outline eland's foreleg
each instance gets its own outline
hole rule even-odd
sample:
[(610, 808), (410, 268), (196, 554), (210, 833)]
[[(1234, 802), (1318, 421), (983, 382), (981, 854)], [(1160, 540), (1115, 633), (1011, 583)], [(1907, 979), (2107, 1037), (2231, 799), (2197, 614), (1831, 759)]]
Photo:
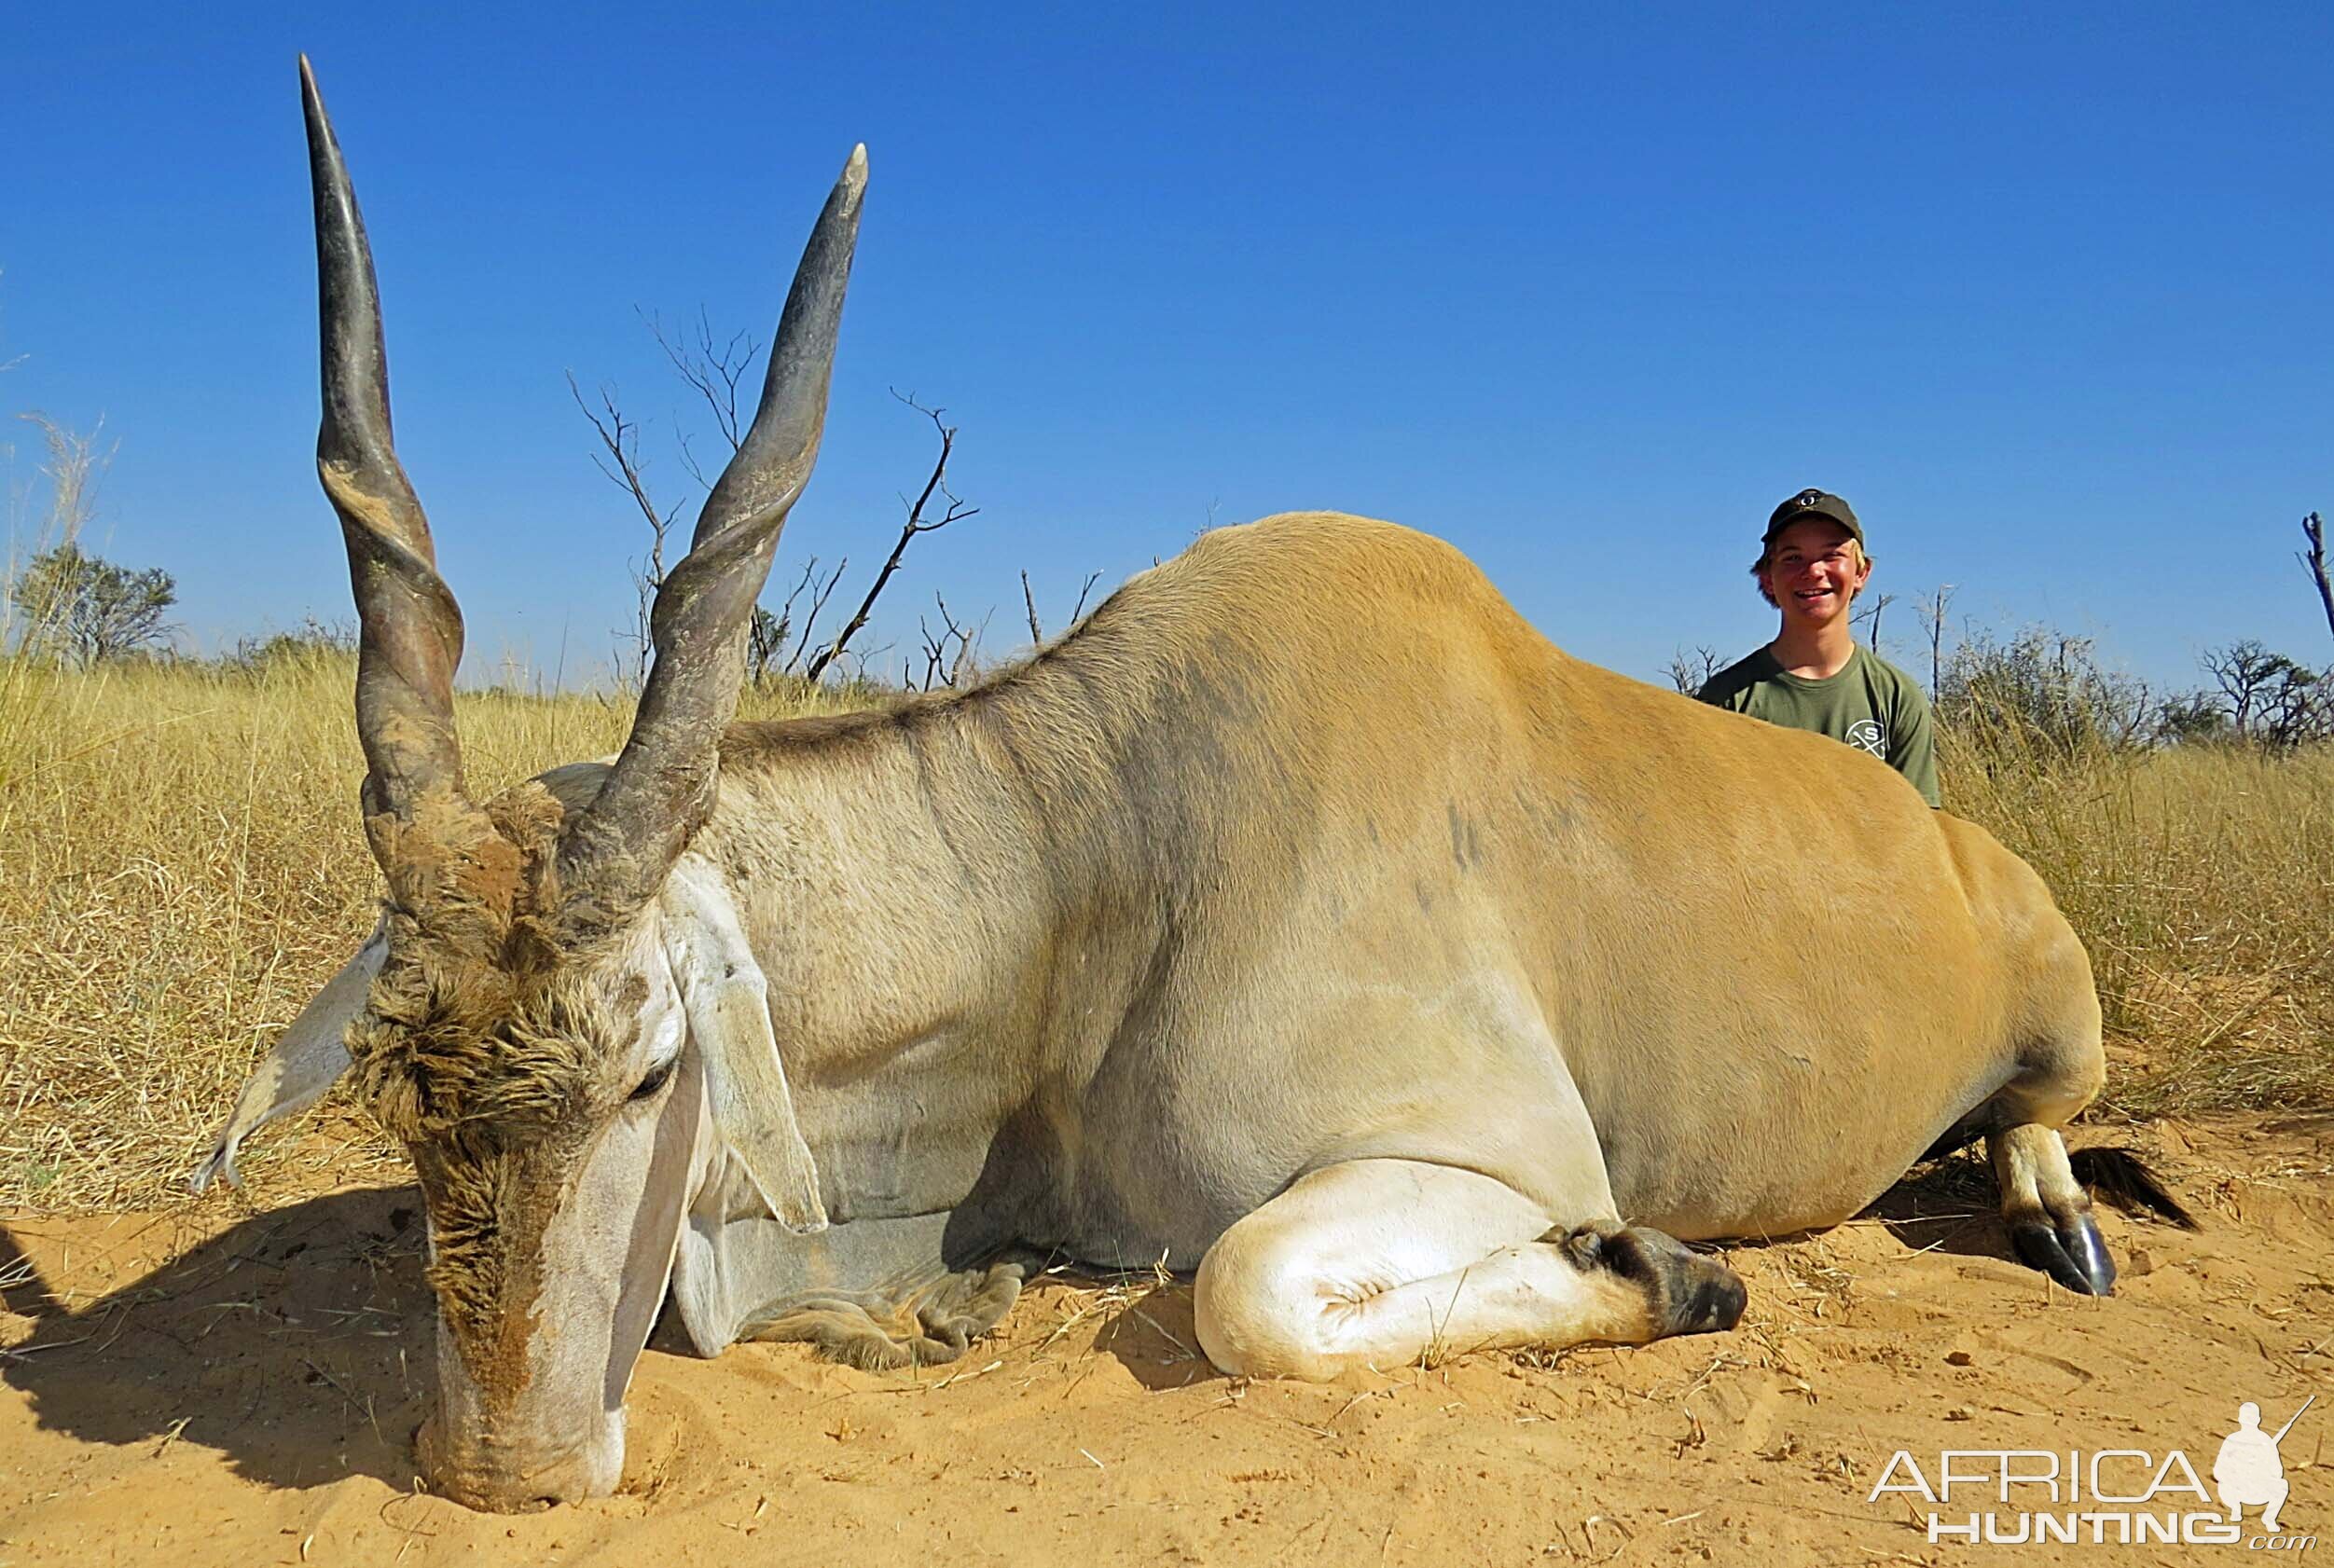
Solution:
[(1744, 1310), (1745, 1288), (1729, 1269), (1658, 1231), (1621, 1225), (1598, 1176), (1589, 1214), (1558, 1217), (1498, 1180), (1470, 1170), (1412, 1161), (1367, 1158), (1314, 1170), (1226, 1231), (1201, 1260), (1195, 1287), (1195, 1327), (1201, 1347), (1219, 1369), (1236, 1374), (1325, 1380), (1364, 1366), (1384, 1370), (1475, 1350), (1602, 1342), (1640, 1343), (1669, 1335), (1731, 1328)]

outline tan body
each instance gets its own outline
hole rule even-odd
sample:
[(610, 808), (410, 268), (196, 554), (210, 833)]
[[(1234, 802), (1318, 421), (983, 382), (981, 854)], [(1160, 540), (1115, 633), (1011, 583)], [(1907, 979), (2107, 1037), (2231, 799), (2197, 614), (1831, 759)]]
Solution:
[[(962, 1204), (1002, 1137), (1018, 1144), (1011, 1232), (1102, 1264), (1192, 1263), (1226, 1228), (1312, 1168), (1374, 1155), (1446, 1163), (1490, 1175), (1555, 1212), (1624, 1219), (1692, 1238), (1777, 1233), (1840, 1221), (1868, 1204), (1957, 1120), (2023, 1074), (2044, 1121), (2063, 1121), (2094, 1093), (2102, 1069), (2087, 961), (2037, 877), (1979, 829), (1933, 812), (1886, 766), (1834, 742), (1734, 717), (1566, 657), (1528, 626), (1459, 553), (1427, 536), (1355, 517), (1301, 514), (1220, 531), (1130, 584), (1067, 640), (982, 690), (882, 716), (734, 727), (724, 750), (722, 799), (696, 846), (728, 873), (769, 983), (800, 1116), (835, 1216)], [(903, 1165), (890, 1107), (921, 1104), (918, 1190), (869, 1204)]]

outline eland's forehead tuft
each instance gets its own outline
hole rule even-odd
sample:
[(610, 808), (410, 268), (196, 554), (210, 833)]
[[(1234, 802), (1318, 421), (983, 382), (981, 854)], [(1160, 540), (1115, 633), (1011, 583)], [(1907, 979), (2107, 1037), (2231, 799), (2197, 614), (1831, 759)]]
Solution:
[(637, 1037), (644, 981), (624, 968), (588, 962), (516, 975), (508, 969), (438, 953), (401, 954), (394, 948), (346, 1039), (366, 1107), (388, 1132), (409, 1144), (442, 1136), (454, 1130), (505, 1129), (523, 1135), (586, 1111)]
[(531, 779), (497, 794), (481, 814), (489, 831), (450, 857), (443, 852), (407, 886), (423, 897), (393, 901), (387, 914), (388, 955), (346, 1039), (361, 1095), (383, 1128), (410, 1144), (496, 1125), (540, 1128), (589, 1107), (595, 1086), (633, 1042), (646, 984), (627, 955), (636, 944), (639, 909), (614, 908), (587, 887), (563, 887), (558, 864), (562, 832), (596, 779)]

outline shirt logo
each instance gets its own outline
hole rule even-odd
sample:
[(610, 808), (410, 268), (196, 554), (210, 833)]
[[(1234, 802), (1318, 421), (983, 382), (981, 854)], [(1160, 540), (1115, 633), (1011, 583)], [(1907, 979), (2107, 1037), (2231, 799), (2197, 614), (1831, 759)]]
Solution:
[(1885, 729), (1876, 720), (1865, 719), (1855, 722), (1849, 728), (1845, 738), (1849, 744), (1885, 761), (1886, 738)]

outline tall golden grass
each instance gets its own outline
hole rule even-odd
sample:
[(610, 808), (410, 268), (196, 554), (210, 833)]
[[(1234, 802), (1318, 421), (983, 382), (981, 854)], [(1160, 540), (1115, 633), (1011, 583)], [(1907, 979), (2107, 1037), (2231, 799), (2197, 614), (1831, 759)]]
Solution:
[(2139, 750), (2050, 737), (2014, 722), (1970, 721), (1945, 732), (1940, 758), (1946, 808), (1985, 826), (2041, 874), (2089, 949), (2105, 1011), (2112, 1071), (2099, 1111), (2135, 1117), (2240, 1108), (2334, 1106), (2334, 749), (2320, 747), (2280, 757), (2247, 747), (2203, 745)]
[[(228, 1107), (252, 1061), (368, 930), (378, 883), (352, 809), (362, 765), (351, 725), (349, 662), (318, 655), (273, 661), (254, 673), (135, 664), (73, 672), (22, 660), (0, 660), (0, 1206), (84, 1210), (163, 1201)], [(1986, 824), (2045, 875), (2091, 946), (2118, 1046), (2107, 1109), (2131, 1115), (2334, 1100), (2334, 755), (2272, 760), (2234, 750), (2059, 752), (2006, 732), (1949, 736), (1943, 766), (1951, 807)], [(466, 693), (459, 712), (474, 786), (490, 791), (559, 762), (612, 753), (628, 724), (628, 701)], [(244, 1163), (256, 1177), (293, 1155), (344, 1175), (389, 1173), (396, 1155), (344, 1106), (325, 1110), (321, 1137), (262, 1138)], [(749, 711), (798, 711), (851, 701), (799, 692), (780, 700), (749, 698)]]
[[(196, 1141), (223, 1117), (255, 1057), (370, 930), (380, 884), (357, 820), (355, 788), (364, 769), (352, 722), (352, 660), (323, 654), (273, 660), (251, 673), (193, 666), (113, 665), (80, 672), (22, 659), (0, 659), (0, 1206), (106, 1208), (163, 1198), (188, 1167)], [(613, 754), (629, 728), (630, 699), (462, 693), (456, 703), (472, 787), (489, 792), (560, 762)], [(342, 1113), (325, 1121), (352, 1173), (391, 1153), (365, 1122)], [(749, 717), (852, 705), (830, 692), (794, 691), (780, 699), (749, 694)], [(263, 1146), (252, 1169), (265, 1171), (271, 1153)]]

